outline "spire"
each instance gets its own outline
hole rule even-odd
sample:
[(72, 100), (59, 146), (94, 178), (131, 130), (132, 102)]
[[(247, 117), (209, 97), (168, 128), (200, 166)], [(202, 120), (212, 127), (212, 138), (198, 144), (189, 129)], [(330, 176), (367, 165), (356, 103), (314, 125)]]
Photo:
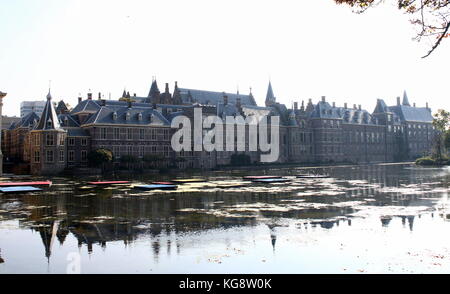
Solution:
[(267, 92), (266, 97), (265, 103), (266, 101), (266, 106), (269, 106), (275, 103), (276, 101), (276, 99), (274, 95), (270, 79)]
[(157, 79), (153, 79), (151, 87), (149, 93), (148, 97), (154, 97), (155, 95), (159, 95), (160, 93), (156, 80)]
[(36, 128), (38, 130), (46, 130), (61, 129), (61, 128), (57, 115), (56, 111), (52, 102), (52, 98), (49, 90), (46, 103), (38, 124)]
[(409, 103), (406, 91), (406, 89), (403, 94), (403, 98), (402, 105), (406, 106), (410, 106), (410, 103)]

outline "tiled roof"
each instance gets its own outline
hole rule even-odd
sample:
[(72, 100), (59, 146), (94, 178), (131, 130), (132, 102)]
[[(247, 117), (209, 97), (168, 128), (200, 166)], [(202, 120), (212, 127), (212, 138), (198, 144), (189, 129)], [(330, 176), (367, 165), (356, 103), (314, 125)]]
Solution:
[(228, 103), (232, 104), (236, 103), (237, 98), (241, 98), (241, 105), (257, 105), (252, 95), (248, 95), (236, 94), (220, 92), (208, 91), (191, 89), (183, 88), (179, 88), (181, 98), (184, 103), (191, 103), (189, 93), (192, 98), (193, 102), (197, 102), (201, 104), (217, 105), (219, 103), (224, 103), (223, 95), (228, 95)]

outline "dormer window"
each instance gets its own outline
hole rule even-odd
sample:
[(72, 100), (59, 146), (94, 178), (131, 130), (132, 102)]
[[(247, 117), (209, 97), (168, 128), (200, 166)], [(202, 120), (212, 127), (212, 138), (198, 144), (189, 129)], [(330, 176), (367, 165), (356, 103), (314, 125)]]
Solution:
[(152, 123), (153, 121), (153, 114), (150, 114), (149, 117), (149, 122)]
[(66, 116), (64, 120), (64, 123), (67, 127), (68, 125), (68, 117)]
[(142, 113), (139, 113), (138, 116), (138, 120), (141, 121), (142, 121), (143, 118)]
[(130, 120), (131, 116), (131, 115), (128, 111), (126, 114), (126, 120)]
[(49, 119), (47, 122), (47, 128), (51, 128), (52, 126), (52, 121)]
[(117, 112), (114, 111), (112, 115), (113, 120), (116, 121), (117, 119)]

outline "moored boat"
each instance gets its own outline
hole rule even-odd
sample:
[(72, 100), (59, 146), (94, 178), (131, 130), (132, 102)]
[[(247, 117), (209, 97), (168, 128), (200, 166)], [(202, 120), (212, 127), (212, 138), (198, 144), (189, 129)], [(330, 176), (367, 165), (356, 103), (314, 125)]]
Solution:
[(88, 182), (88, 184), (93, 185), (107, 185), (124, 184), (128, 184), (132, 182), (128, 181), (95, 181), (91, 182)]
[(280, 183), (292, 181), (290, 179), (282, 178), (265, 178), (263, 179), (256, 179), (252, 180), (252, 182), (261, 183)]
[(26, 186), (49, 186), (53, 183), (50, 181), (35, 181), (33, 182), (4, 182), (0, 183), (0, 187), (9, 187)]
[(170, 185), (153, 184), (149, 185), (140, 185), (134, 186), (134, 188), (144, 190), (173, 190), (177, 189), (177, 186), (175, 185)]
[(171, 182), (180, 184), (193, 183), (197, 183), (206, 182), (206, 180), (205, 179), (197, 178), (193, 178), (191, 179), (175, 179), (171, 180)]
[(5, 193), (18, 193), (33, 192), (42, 191), (42, 189), (30, 186), (18, 186), (14, 187), (4, 187), (0, 188), (0, 192)]

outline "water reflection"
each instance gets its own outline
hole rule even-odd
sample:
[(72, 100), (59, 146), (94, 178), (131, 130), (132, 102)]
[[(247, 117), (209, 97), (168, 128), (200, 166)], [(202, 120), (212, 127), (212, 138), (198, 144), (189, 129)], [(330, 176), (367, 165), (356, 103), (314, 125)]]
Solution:
[[(449, 173), (446, 169), (426, 169), (397, 165), (371, 165), (355, 167), (336, 167), (325, 169), (333, 178), (327, 179), (292, 179), (292, 184), (262, 185), (222, 190), (204, 186), (194, 192), (148, 193), (139, 193), (125, 186), (101, 189), (87, 189), (73, 179), (59, 179), (46, 193), (21, 195), (2, 195), (0, 199), (0, 221), (18, 220), (20, 229), (31, 229), (39, 234), (42, 241), (43, 255), (49, 260), (55, 242), (63, 246), (69, 234), (77, 239), (79, 248), (85, 246), (91, 255), (95, 244), (104, 250), (108, 250), (108, 243), (120, 241), (125, 247), (141, 239), (148, 240), (156, 263), (162, 251), (170, 255), (174, 246), (178, 255), (182, 252), (182, 245), (179, 237), (220, 229), (225, 231), (230, 228), (253, 227), (265, 222), (269, 230), (271, 247), (275, 253), (278, 229), (294, 221), (299, 230), (321, 229), (334, 230), (343, 226), (351, 227), (353, 222), (357, 222), (369, 216), (378, 215), (382, 228), (388, 228), (394, 218), (400, 218), (403, 226), (413, 232), (415, 217), (425, 213), (435, 211), (437, 203), (448, 193)], [(239, 180), (244, 172), (234, 171), (231, 177), (219, 171), (209, 178), (213, 180)], [(293, 176), (305, 171), (300, 168), (292, 169), (272, 169), (265, 173)], [(447, 202), (441, 202), (439, 208), (441, 217), (449, 220), (450, 216), (447, 212)], [(0, 250), (0, 263), (4, 262)]]

